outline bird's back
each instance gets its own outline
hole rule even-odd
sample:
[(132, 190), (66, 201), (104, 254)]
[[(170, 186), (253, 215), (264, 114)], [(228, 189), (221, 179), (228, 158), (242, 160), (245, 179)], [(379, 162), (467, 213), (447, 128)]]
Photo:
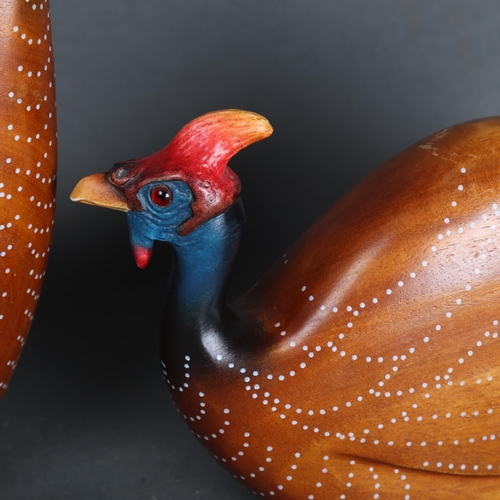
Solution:
[[(450, 127), (419, 142), (385, 163), (324, 214), (239, 302), (251, 311), (275, 341), (261, 364), (275, 374), (271, 382), (278, 400), (289, 403), (282, 422), (296, 421), (289, 427), (296, 432), (295, 442), (304, 439), (317, 458), (334, 449), (337, 456), (360, 457), (367, 461), (362, 474), (369, 474), (374, 462), (440, 473), (484, 476), (500, 474), (500, 340), (498, 336), (500, 316), (500, 119), (494, 118)], [(356, 469), (346, 459), (344, 486), (349, 482), (347, 469)]]

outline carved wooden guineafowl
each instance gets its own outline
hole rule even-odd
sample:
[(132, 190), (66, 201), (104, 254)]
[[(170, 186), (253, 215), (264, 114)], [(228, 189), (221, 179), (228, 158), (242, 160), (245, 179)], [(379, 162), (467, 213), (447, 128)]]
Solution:
[(325, 213), (243, 297), (231, 304), (225, 303), (225, 292), (239, 244), (244, 219), (239, 181), (226, 162), (239, 150), (273, 132), (265, 118), (245, 111), (229, 110), (206, 114), (185, 126), (166, 148), (146, 158), (118, 164), (107, 174), (94, 174), (80, 181), (71, 196), (74, 200), (126, 211), (137, 265), (146, 266), (155, 240), (169, 241), (174, 249), (175, 261), (161, 339), (162, 364), (167, 386), (186, 423), (219, 462), (260, 497), (285, 499), (384, 498), (500, 498), (500, 253), (500, 119), (494, 118), (452, 126), (419, 142), (382, 165)]

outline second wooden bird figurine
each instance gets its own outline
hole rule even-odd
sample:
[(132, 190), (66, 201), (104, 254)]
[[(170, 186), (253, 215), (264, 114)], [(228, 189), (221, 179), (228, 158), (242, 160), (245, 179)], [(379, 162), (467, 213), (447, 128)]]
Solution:
[(226, 164), (237, 151), (273, 132), (265, 118), (245, 111), (227, 110), (204, 115), (185, 126), (166, 148), (146, 158), (118, 164), (108, 173), (91, 175), (79, 182), (72, 195), (73, 200), (127, 211), (133, 252), (140, 268), (148, 264), (154, 240), (170, 241), (176, 254), (161, 340), (162, 366), (168, 388), (186, 423), (217, 460), (258, 496), (293, 500), (389, 498), (393, 499), (500, 498), (500, 249), (500, 119), (494, 118), (452, 126), (421, 141), (383, 164), (322, 216), (242, 298), (227, 306), (225, 296), (244, 220), (238, 178)]
[(0, 0), (0, 254), (0, 398), (5, 393), (28, 335), (39, 299), (48, 261), (53, 229), (55, 208), (57, 147), (55, 81), (49, 4), (48, 0), (36, 2), (25, 0)]

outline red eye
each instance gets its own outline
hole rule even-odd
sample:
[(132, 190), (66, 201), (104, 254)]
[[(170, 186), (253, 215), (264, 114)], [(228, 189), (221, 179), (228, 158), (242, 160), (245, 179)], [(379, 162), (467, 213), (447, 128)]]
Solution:
[(165, 207), (171, 204), (173, 200), (173, 195), (170, 189), (166, 186), (157, 186), (152, 189), (151, 194), (151, 199), (156, 205), (161, 207)]

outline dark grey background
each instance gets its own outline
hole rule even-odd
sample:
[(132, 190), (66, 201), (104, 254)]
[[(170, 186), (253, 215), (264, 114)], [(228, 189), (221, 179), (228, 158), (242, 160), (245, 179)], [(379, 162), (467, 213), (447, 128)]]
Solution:
[(193, 439), (169, 401), (158, 366), (157, 335), (169, 266), (169, 249), (164, 245), (157, 246), (149, 269), (139, 271), (132, 262), (124, 214), (71, 203), (67, 197), (78, 178), (108, 168), (116, 161), (145, 155), (163, 147), (182, 125), (205, 111), (229, 107), (251, 109), (267, 116), (276, 129), (273, 137), (239, 154), (231, 164), (242, 179), (248, 220), (246, 236), (231, 294), (235, 296), (245, 290), (318, 215), (372, 169), (404, 147), (441, 128), (460, 121), (500, 113), (500, 7), (497, 0), (475, 2), (463, 0), (254, 0), (250, 1), (196, 0), (51, 0), (57, 79), (59, 136), (59, 171), (57, 224), (48, 274), (34, 325), (9, 391), (0, 404), (0, 499), (148, 499), (247, 499), (253, 496), (225, 473)]

